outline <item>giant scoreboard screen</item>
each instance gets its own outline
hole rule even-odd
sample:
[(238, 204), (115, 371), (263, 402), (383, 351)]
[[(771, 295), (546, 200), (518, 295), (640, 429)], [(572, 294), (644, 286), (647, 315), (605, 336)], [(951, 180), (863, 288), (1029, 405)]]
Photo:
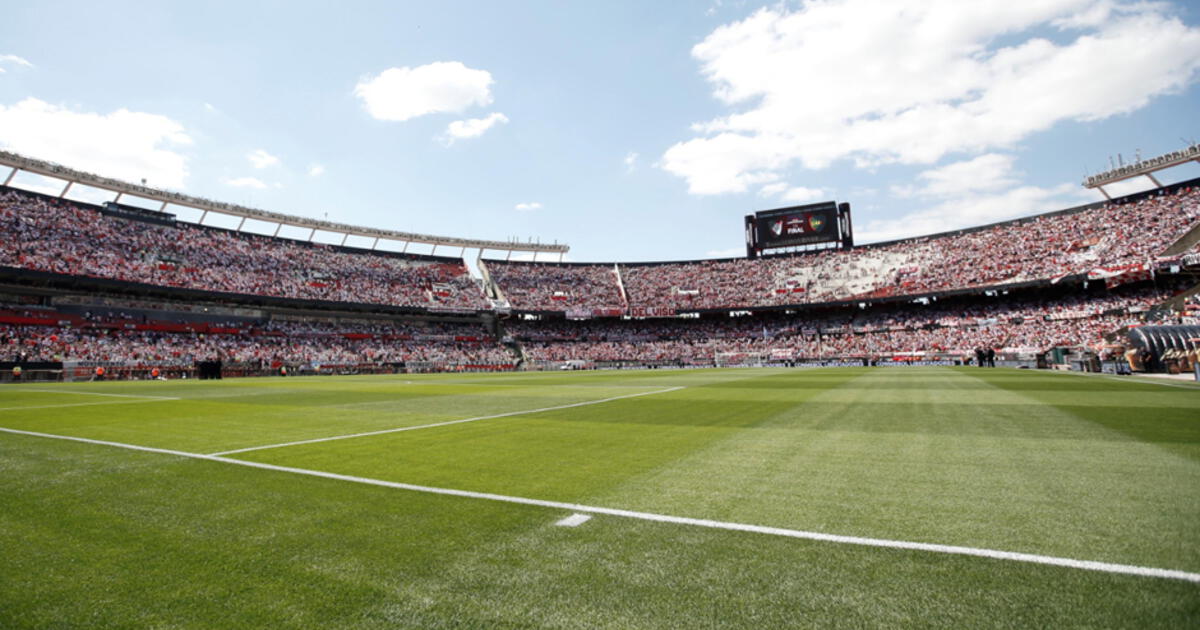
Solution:
[(844, 246), (852, 246), (849, 217), (849, 204), (830, 201), (820, 203), (763, 211), (746, 217), (747, 241), (748, 253), (752, 258), (764, 250), (833, 242), (839, 242)]

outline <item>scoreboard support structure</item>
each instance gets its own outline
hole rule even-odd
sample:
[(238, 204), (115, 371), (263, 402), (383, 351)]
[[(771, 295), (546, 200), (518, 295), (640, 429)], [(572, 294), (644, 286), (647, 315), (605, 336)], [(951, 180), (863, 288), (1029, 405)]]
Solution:
[(771, 250), (790, 248), (817, 249), (853, 248), (853, 236), (850, 205), (844, 202), (828, 201), (819, 203), (768, 210), (745, 216), (744, 224), (747, 252), (747, 258), (754, 259)]

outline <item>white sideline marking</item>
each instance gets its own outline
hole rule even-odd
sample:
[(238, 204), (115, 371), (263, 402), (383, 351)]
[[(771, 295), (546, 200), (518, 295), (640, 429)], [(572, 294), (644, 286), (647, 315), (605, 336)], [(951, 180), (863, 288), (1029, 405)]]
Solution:
[(179, 400), (166, 398), (164, 399), (138, 400), (112, 401), (83, 403), (74, 403), (51, 405), (37, 405), (0, 408), (0, 411), (14, 411), (34, 409), (45, 409), (89, 406), (106, 405), (127, 404), (146, 403), (161, 402), (165, 400)]
[(216, 394), (192, 395), (180, 398), (192, 401), (200, 401), (212, 399), (219, 399), (258, 396), (286, 394), (287, 390), (282, 391), (276, 390), (257, 390), (253, 391), (246, 391), (228, 392)]
[(432, 428), (491, 419), (592, 405), (623, 399), (665, 393), (685, 389), (682, 386), (653, 391), (637, 393), (596, 400), (536, 409), (516, 411), (428, 424), (341, 435), (244, 448), (212, 453), (210, 455), (221, 456), (254, 451), (361, 437)]
[(790, 529), (667, 515), (487, 493), (425, 486), (311, 470), (188, 452), (78, 437), (50, 434), (0, 427), (0, 432), (100, 445), (209, 461), (266, 470), (411, 491), (544, 507), (567, 511), (609, 515), (641, 520), (844, 544), (970, 556), (1054, 566), (1109, 573), (1179, 580), (1200, 584), (1200, 573), (1174, 570), (970, 547), (840, 535)]
[(148, 399), (165, 400), (179, 400), (182, 398), (176, 397), (152, 396), (148, 395), (133, 395), (127, 394), (105, 393), (65, 390), (56, 390), (34, 389), (23, 388), (10, 391), (47, 393), (58, 394), (69, 394), (95, 396)]
[(590, 515), (578, 513), (575, 513), (556, 522), (555, 526), (572, 527), (576, 527), (586, 522), (592, 518)]
[(1200, 389), (1197, 385), (1193, 384), (1178, 383), (1156, 380), (1152, 377), (1136, 376), (1132, 376), (1125, 378), (1118, 376), (1105, 374), (1100, 376), (1107, 379), (1128, 383), (1139, 383), (1152, 384), (1180, 388), (1195, 390)]
[[(466, 386), (522, 388), (532, 389), (544, 386), (544, 383), (537, 382), (521, 383), (490, 383), (486, 381), (404, 381), (403, 385), (428, 386)], [(599, 383), (601, 384), (584, 385), (574, 384), (561, 386), (567, 388), (576, 389), (646, 389), (655, 387), (658, 385), (630, 385)], [(370, 381), (374, 382), (385, 382), (383, 381)]]
[(1200, 390), (1200, 386), (1196, 384), (1185, 384), (1185, 382), (1177, 383), (1156, 380), (1152, 377), (1131, 375), (1123, 376), (1104, 374), (1076, 372), (1054, 372), (1056, 373), (1067, 374), (1075, 376), (1094, 378), (1102, 378), (1119, 382), (1127, 383), (1159, 385), (1180, 388), (1195, 390)]

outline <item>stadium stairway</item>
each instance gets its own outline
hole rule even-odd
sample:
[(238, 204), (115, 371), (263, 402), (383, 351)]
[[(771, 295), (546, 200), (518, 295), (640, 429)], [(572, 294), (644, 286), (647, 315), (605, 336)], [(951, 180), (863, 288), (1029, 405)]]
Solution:
[(1160, 320), (1165, 316), (1169, 317), (1182, 311), (1185, 304), (1190, 297), (1200, 294), (1200, 282), (1190, 288), (1181, 292), (1166, 300), (1158, 304), (1153, 305), (1149, 310), (1147, 319), (1152, 320)]
[(630, 304), (620, 269), (620, 265), (614, 263), (614, 272), (619, 293), (624, 311), (627, 315), (630, 311)]
[[(1158, 304), (1153, 305), (1147, 313), (1147, 321), (1159, 321), (1169, 318), (1182, 311), (1187, 299), (1200, 293), (1200, 283)], [(1186, 233), (1162, 252), (1161, 257), (1169, 257), (1182, 255), (1188, 252), (1200, 242), (1200, 221)], [(1126, 338), (1129, 328), (1124, 327), (1106, 336), (1106, 339), (1113, 340)]]
[(1184, 254), (1191, 250), (1197, 243), (1200, 243), (1200, 221), (1161, 254), (1164, 257), (1175, 256)]
[(502, 341), (502, 345), (510, 352), (512, 353), (517, 360), (517, 364), (520, 365), (527, 363), (528, 359), (522, 346), (515, 339), (510, 341)]
[(490, 270), (481, 256), (476, 262), (482, 281), (482, 286), (486, 296), (495, 300), (508, 303), (507, 299), (499, 285), (492, 279)]
[(528, 359), (521, 344), (507, 332), (502, 323), (498, 318), (493, 318), (494, 323), (492, 329), (496, 339), (500, 340), (500, 342), (517, 360), (518, 365), (526, 363)]
[[(1147, 323), (1160, 322), (1171, 318), (1183, 310), (1184, 305), (1190, 297), (1200, 294), (1200, 282), (1194, 286), (1175, 295), (1170, 298), (1150, 307), (1146, 314)], [(1128, 334), (1131, 328), (1127, 325), (1104, 335), (1105, 340), (1111, 342), (1123, 342), (1128, 339)]]

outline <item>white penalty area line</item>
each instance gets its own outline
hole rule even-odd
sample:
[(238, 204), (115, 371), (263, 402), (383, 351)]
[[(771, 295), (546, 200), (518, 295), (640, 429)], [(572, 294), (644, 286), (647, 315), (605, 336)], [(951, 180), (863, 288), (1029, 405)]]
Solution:
[(47, 409), (66, 408), (90, 406), (112, 405), (146, 403), (152, 403), (180, 399), (166, 398), (159, 398), (157, 399), (109, 401), (99, 402), (71, 403), (48, 405), (36, 405), (9, 407), (0, 408), (0, 411), (17, 411), (39, 409)]
[[(491, 383), (487, 381), (457, 381), (441, 380), (437, 381), (405, 380), (398, 383), (408, 386), (471, 386), (505, 388), (520, 388), (535, 389), (545, 387), (547, 383), (541, 382), (515, 383), (508, 382), (502, 383)], [(647, 389), (657, 387), (659, 385), (637, 385), (596, 383), (598, 384), (561, 384), (555, 383), (554, 387), (568, 388), (589, 389)], [(388, 381), (369, 381), (373, 383), (388, 383)], [(397, 384), (397, 380), (389, 382)]]
[(679, 386), (647, 392), (642, 392), (596, 400), (542, 408), (516, 411), (428, 424), (333, 436), (229, 450), (208, 454), (214, 456), (222, 456), (253, 451), (309, 444), (417, 430), (425, 429), (506, 417), (532, 414), (551, 411), (600, 404), (618, 400), (666, 393), (680, 390), (686, 387)]
[(106, 393), (80, 391), (61, 389), (63, 390), (49, 389), (36, 389), (22, 388), (9, 391), (60, 394), (67, 394), (108, 397), (131, 398), (161, 400), (179, 400), (182, 398), (176, 397), (172, 397), (145, 395)]
[(0, 427), (0, 432), (37, 437), (86, 443), (215, 462), (272, 471), (409, 491), (535, 506), (586, 514), (600, 514), (646, 521), (676, 524), (824, 542), (987, 558), (1108, 573), (1178, 580), (1200, 584), (1200, 573), (998, 550), (960, 546), (842, 535), (676, 516), (480, 492), (424, 486), (236, 459), (217, 456), (92, 439), (19, 430)]

